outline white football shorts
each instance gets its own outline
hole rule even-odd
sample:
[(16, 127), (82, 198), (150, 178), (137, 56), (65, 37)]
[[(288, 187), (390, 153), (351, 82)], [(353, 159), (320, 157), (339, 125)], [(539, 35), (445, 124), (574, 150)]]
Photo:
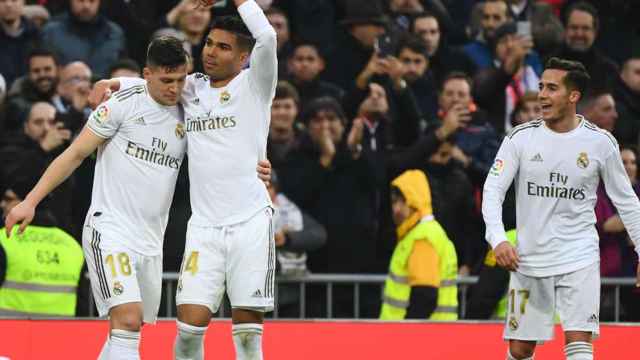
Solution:
[(196, 226), (189, 223), (186, 236), (186, 244), (176, 296), (176, 305), (193, 304), (207, 306), (213, 314), (218, 310), (226, 289), (232, 308), (243, 308), (265, 312), (273, 310), (275, 289), (275, 247), (272, 222), (273, 209), (269, 207), (258, 212), (246, 221), (228, 226), (208, 227)]
[(554, 317), (557, 313), (564, 331), (580, 331), (591, 332), (594, 339), (599, 335), (600, 277), (600, 263), (596, 262), (586, 267), (570, 273), (546, 277), (531, 277), (515, 272), (511, 273), (508, 294), (508, 304), (505, 322), (504, 339), (510, 339), (542, 342), (552, 340), (554, 336)]

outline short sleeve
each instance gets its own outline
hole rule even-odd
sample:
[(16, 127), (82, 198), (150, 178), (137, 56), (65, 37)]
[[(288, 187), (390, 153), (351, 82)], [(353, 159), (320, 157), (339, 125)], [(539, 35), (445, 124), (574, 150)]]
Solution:
[(90, 115), (87, 122), (87, 127), (97, 135), (103, 138), (108, 139), (114, 136), (124, 119), (123, 118), (122, 104), (113, 98), (97, 107)]

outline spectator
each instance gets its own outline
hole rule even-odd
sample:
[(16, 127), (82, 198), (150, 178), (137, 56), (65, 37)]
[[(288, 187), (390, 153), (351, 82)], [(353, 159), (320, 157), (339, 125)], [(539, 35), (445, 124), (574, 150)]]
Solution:
[(556, 55), (564, 59), (581, 62), (586, 68), (591, 77), (591, 87), (600, 91), (610, 89), (613, 85), (618, 72), (618, 67), (614, 62), (599, 51), (593, 45), (598, 34), (600, 23), (598, 12), (591, 4), (584, 2), (577, 2), (569, 7), (566, 13), (565, 22), (565, 35), (564, 44), (558, 54)]
[(586, 119), (599, 127), (608, 131), (612, 132), (615, 126), (618, 115), (615, 102), (613, 96), (608, 92), (599, 92), (601, 93), (592, 92), (583, 98), (578, 105), (578, 110)]
[[(464, 46), (464, 50), (476, 65), (478, 70), (494, 67), (495, 54), (493, 50), (496, 42), (495, 36), (498, 28), (507, 23), (512, 21), (505, 0), (490, 0), (485, 2), (482, 8), (482, 22), (481, 20), (482, 31), (476, 40)], [(540, 75), (542, 71), (542, 65), (539, 57), (534, 51), (526, 56), (525, 62), (535, 70), (536, 74)]]
[(5, 131), (19, 131), (23, 123), (22, 121), (26, 116), (32, 104), (41, 101), (52, 103), (55, 95), (59, 76), (58, 71), (58, 63), (56, 57), (53, 52), (45, 49), (35, 49), (28, 55), (28, 63), (29, 69), (27, 77), (17, 80), (13, 85), (8, 97), (3, 127)]
[(614, 130), (614, 134), (618, 141), (623, 144), (638, 144), (640, 133), (640, 55), (629, 59), (625, 62), (619, 77), (616, 81), (614, 89), (614, 96), (619, 117)]
[(555, 16), (552, 6), (541, 1), (525, 0), (508, 0), (511, 18), (518, 22), (529, 22), (532, 36), (537, 52), (542, 55), (542, 58), (556, 51), (561, 46), (563, 39), (563, 26), (559, 19)]
[[(5, 228), (0, 229), (0, 314), (4, 316), (33, 317), (72, 316), (76, 314), (76, 305), (77, 301), (76, 290), (79, 284), (84, 260), (82, 250), (76, 240), (63, 230), (57, 227), (55, 219), (50, 212), (41, 210), (22, 234), (18, 234), (17, 227), (13, 229), (11, 238), (7, 237)], [(28, 169), (23, 169), (9, 177), (7, 187), (0, 187), (1, 200), (0, 206), (5, 214), (21, 201), (35, 184), (39, 174), (34, 174)]]
[(88, 96), (91, 89), (91, 85), (92, 73), (90, 68), (84, 63), (80, 61), (75, 61), (63, 67), (60, 73), (60, 80), (58, 84), (58, 96), (53, 98), (53, 103), (58, 113), (65, 114), (69, 113), (74, 114), (77, 118), (78, 128), (71, 129), (74, 133), (78, 131), (91, 112), (91, 108), (88, 105)]
[[(487, 120), (486, 114), (475, 105), (471, 94), (472, 81), (466, 75), (459, 73), (452, 73), (445, 80), (439, 93), (439, 118), (443, 124), (451, 128), (456, 128), (453, 141), (456, 145), (452, 153), (453, 158), (461, 163), (466, 170), (475, 187), (480, 188), (492, 163), (498, 148), (498, 137), (494, 128)], [(444, 127), (438, 131), (446, 131)]]
[[(19, 134), (6, 134), (0, 143), (0, 163), (4, 164), (0, 171), (0, 179), (7, 179), (12, 177), (21, 167), (26, 166), (37, 176), (41, 175), (56, 155), (60, 153), (68, 143), (72, 135), (71, 130), (65, 129), (63, 119), (56, 119), (55, 107), (49, 103), (37, 102), (30, 109), (27, 117), (23, 124), (23, 132)], [(57, 225), (69, 233), (73, 233), (73, 229), (71, 217), (71, 208), (72, 198), (71, 181), (66, 181), (45, 200), (46, 206), (56, 215)]]
[(336, 1), (332, 0), (316, 0), (312, 1), (304, 0), (288, 0), (286, 1), (278, 1), (277, 5), (281, 7), (289, 16), (291, 33), (295, 34), (297, 39), (304, 42), (316, 44), (319, 50), (324, 54), (330, 54), (331, 52), (334, 40), (336, 19)]
[[(339, 104), (333, 98), (320, 98), (312, 101), (305, 109), (302, 118), (307, 125), (308, 131), (301, 139), (299, 147), (290, 153), (288, 161), (279, 173), (283, 191), (289, 198), (325, 226), (327, 233), (327, 246), (309, 254), (309, 266), (312, 272), (331, 273), (369, 273), (376, 260), (374, 217), (375, 200), (374, 196), (378, 182), (371, 161), (359, 145), (362, 137), (362, 125), (354, 126), (345, 137), (347, 120)], [(353, 301), (350, 290), (343, 293), (335, 293), (334, 315), (341, 317), (353, 317)], [(375, 295), (371, 297), (363, 297), (363, 301), (370, 301), (364, 306), (363, 314), (373, 317), (378, 301)]]
[(300, 98), (295, 88), (289, 83), (285, 81), (281, 81), (277, 84), (274, 98), (271, 109), (271, 119), (267, 151), (268, 157), (272, 163), (273, 168), (277, 170), (284, 166), (289, 153), (297, 147), (301, 131), (303, 131), (303, 126), (296, 122), (299, 111)]
[(478, 68), (482, 69), (492, 66), (492, 53), (489, 44), (492, 40), (496, 29), (510, 20), (510, 14), (505, 0), (489, 0), (481, 4), (481, 31), (475, 40), (464, 46), (464, 51), (474, 62)]
[(28, 5), (24, 7), (23, 15), (32, 22), (38, 29), (42, 29), (47, 22), (48, 22), (51, 17), (49, 11), (44, 6), (35, 4), (37, 5)]
[(277, 256), (280, 274), (286, 276), (302, 276), (308, 274), (307, 263), (307, 256), (306, 251), (313, 251), (323, 246), (326, 241), (326, 233), (322, 226), (318, 224), (309, 217), (307, 217), (308, 226), (305, 232), (305, 223), (303, 214), (299, 207), (288, 198), (283, 193), (279, 191), (279, 180), (275, 171), (272, 173), (270, 185), (268, 187), (269, 193), (275, 208), (274, 222), (274, 235), (276, 248), (278, 249)]
[(425, 40), (427, 47), (427, 56), (429, 59), (429, 67), (435, 79), (436, 86), (440, 86), (441, 82), (448, 73), (455, 71), (463, 72), (470, 76), (474, 75), (476, 68), (475, 63), (469, 58), (465, 52), (448, 44), (448, 37), (436, 16), (431, 13), (423, 13), (416, 16), (413, 21), (411, 28), (412, 32), (420, 36)]
[(405, 68), (405, 72), (404, 78), (415, 96), (418, 105), (422, 113), (429, 119), (434, 119), (437, 114), (437, 87), (434, 72), (431, 67), (431, 62), (433, 58), (428, 57), (428, 47), (422, 38), (417, 36), (407, 36), (402, 39), (398, 45), (398, 58)]
[(303, 106), (315, 98), (327, 96), (332, 97), (341, 102), (344, 96), (344, 90), (340, 89), (337, 85), (321, 80), (320, 75), (325, 68), (325, 62), (318, 49), (315, 45), (307, 43), (302, 43), (295, 46), (291, 55), (288, 61), (288, 70), (289, 78), (299, 91), (300, 97), (300, 104)]
[[(307, 268), (307, 252), (319, 249), (326, 243), (326, 231), (323, 226), (300, 210), (298, 206), (286, 197), (279, 189), (279, 180), (276, 172), (272, 171), (271, 180), (268, 190), (275, 208), (274, 221), (275, 244), (278, 263), (278, 273), (282, 276), (294, 277), (307, 275), (309, 272)], [(294, 284), (281, 284), (278, 289), (278, 311), (279, 317), (299, 317), (300, 299), (299, 287)]]
[[(597, 195), (597, 200), (595, 208), (596, 220), (596, 227), (600, 240), (601, 276), (620, 277), (624, 276), (631, 277), (636, 274), (637, 257), (625, 228), (603, 185), (599, 184)], [(637, 151), (631, 147), (623, 147), (620, 154), (628, 176), (636, 195), (640, 197), (640, 186), (637, 175)], [(637, 305), (640, 298), (640, 290), (632, 288), (623, 288), (620, 295), (624, 310), (627, 314), (629, 320), (637, 322), (640, 318), (640, 313), (637, 309)], [(603, 309), (608, 303), (610, 311), (613, 304), (612, 292), (603, 292)]]
[(511, 121), (513, 110), (520, 97), (527, 91), (533, 91), (538, 90), (539, 78), (532, 66), (528, 65), (525, 60), (532, 47), (531, 39), (516, 35), (516, 24), (507, 22), (496, 30), (494, 48), (496, 66), (482, 70), (476, 75), (474, 80), (475, 86), (474, 93), (480, 107), (488, 111), (492, 124), (498, 133), (503, 134), (512, 129)]
[(411, 17), (421, 13), (425, 11), (425, 6), (421, 0), (389, 0), (388, 3), (389, 11), (393, 19), (395, 24), (399, 27), (401, 31), (405, 31), (409, 29), (411, 21)]
[(57, 19), (50, 22), (43, 28), (43, 42), (56, 46), (62, 65), (74, 61), (82, 61), (88, 65), (98, 77), (102, 77), (106, 75), (109, 68), (126, 50), (125, 40), (123, 30), (116, 24), (98, 13), (101, 0), (70, 0), (70, 11), (64, 14)]
[(404, 173), (392, 182), (391, 199), (393, 210), (393, 218), (396, 225), (398, 241), (389, 265), (389, 273), (385, 285), (380, 319), (387, 320), (418, 319), (443, 320), (458, 320), (458, 304), (456, 279), (457, 275), (457, 259), (454, 247), (432, 211), (431, 204), (431, 192), (427, 178), (421, 170), (411, 170)]
[[(337, 37), (333, 51), (325, 74), (325, 78), (346, 91), (349, 91), (354, 88), (354, 81), (363, 71), (372, 58), (376, 39), (385, 32), (388, 21), (382, 10), (379, 0), (370, 1), (360, 0), (351, 0), (346, 3), (346, 17), (341, 23), (347, 31), (341, 31)], [(366, 91), (366, 85), (359, 88)]]
[[(180, 38), (184, 37), (188, 45), (188, 53), (191, 54), (196, 71), (202, 71), (202, 53), (204, 46), (206, 37), (208, 34), (212, 16), (211, 11), (205, 7), (195, 7), (192, 0), (181, 0), (166, 16), (166, 20), (167, 24), (181, 32), (181, 36), (176, 36)], [(160, 34), (154, 34), (154, 38)]]
[[(640, 300), (640, 289), (631, 287), (623, 287), (621, 290), (621, 301), (624, 312), (623, 321), (640, 321), (640, 309), (637, 305)], [(623, 146), (621, 152), (621, 157), (630, 181), (637, 196), (640, 196), (640, 184), (638, 180), (638, 153), (635, 147)], [(627, 234), (625, 233), (624, 240), (621, 244), (622, 248), (622, 259), (621, 276), (628, 277), (633, 277), (636, 272), (636, 266), (638, 263), (638, 257)]]
[(0, 0), (0, 48), (3, 50), (0, 53), (0, 71), (4, 77), (9, 89), (14, 80), (22, 76), (27, 72), (28, 58), (29, 53), (39, 40), (40, 33), (36, 26), (29, 20), (23, 16), (24, 4), (24, 0)]
[(474, 243), (483, 240), (476, 235), (481, 232), (475, 229), (473, 187), (463, 168), (451, 157), (456, 146), (450, 141), (444, 141), (420, 168), (427, 174), (430, 183), (434, 214), (455, 246), (458, 260), (458, 265), (462, 273), (468, 274), (474, 265), (476, 247)]
[(125, 77), (134, 77), (141, 78), (141, 67), (136, 61), (132, 59), (125, 58), (117, 61), (110, 67), (109, 72), (108, 78)]
[(293, 48), (290, 40), (291, 40), (289, 21), (285, 13), (281, 10), (272, 6), (269, 10), (265, 11), (265, 14), (270, 23), (275, 29), (277, 37), (277, 55), (279, 67), (278, 69), (279, 73), (283, 75), (287, 73), (287, 60), (291, 55)]
[(512, 113), (511, 125), (514, 127), (533, 120), (539, 118), (541, 115), (541, 109), (540, 105), (538, 101), (538, 93), (533, 91), (529, 91), (524, 93), (522, 97), (520, 97)]

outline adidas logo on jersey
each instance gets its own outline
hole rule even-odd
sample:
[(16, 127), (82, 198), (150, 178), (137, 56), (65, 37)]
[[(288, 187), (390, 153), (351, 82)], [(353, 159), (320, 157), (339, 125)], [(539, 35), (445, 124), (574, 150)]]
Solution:
[(530, 159), (530, 161), (535, 162), (543, 162), (543, 159), (541, 155), (539, 154), (541, 153), (538, 153)]
[(590, 323), (598, 323), (598, 316), (596, 314), (592, 314), (588, 319), (587, 322)]
[(261, 293), (260, 289), (258, 289), (253, 293), (252, 297), (255, 298), (263, 298), (262, 291)]
[(144, 117), (140, 117), (134, 120), (134, 122), (135, 124), (140, 125), (146, 125), (146, 123), (144, 119)]

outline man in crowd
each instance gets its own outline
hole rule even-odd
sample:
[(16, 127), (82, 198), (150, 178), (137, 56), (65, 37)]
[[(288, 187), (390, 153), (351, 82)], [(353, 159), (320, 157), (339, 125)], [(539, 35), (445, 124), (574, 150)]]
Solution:
[[(57, 116), (55, 107), (49, 103), (43, 102), (36, 102), (31, 106), (23, 123), (22, 132), (9, 134), (3, 137), (0, 143), (0, 162), (4, 165), (0, 170), (0, 178), (7, 179), (13, 177), (15, 172), (23, 166), (28, 166), (37, 177), (43, 172), (53, 160), (68, 144), (72, 136), (72, 132), (66, 128), (62, 117)], [(73, 234), (75, 230), (72, 223), (72, 182), (66, 181), (45, 200), (46, 206), (56, 215), (57, 226)]]
[(600, 20), (598, 12), (594, 6), (586, 2), (578, 2), (571, 5), (567, 11), (564, 19), (565, 31), (564, 45), (556, 56), (570, 60), (581, 62), (586, 68), (591, 78), (591, 87), (597, 90), (609, 88), (612, 86), (619, 72), (616, 64), (604, 54), (594, 47), (594, 43), (600, 29)]
[(285, 81), (279, 81), (276, 87), (275, 96), (271, 108), (271, 119), (267, 151), (268, 157), (272, 163), (273, 167), (277, 170), (285, 165), (288, 154), (296, 148), (301, 130), (300, 124), (296, 122), (299, 112), (300, 98), (295, 88), (289, 83)]
[(99, 13), (101, 0), (69, 0), (69, 12), (50, 22), (43, 29), (43, 41), (56, 47), (62, 64), (77, 60), (85, 62), (99, 76), (105, 76), (109, 68), (126, 51), (126, 44), (123, 30), (116, 24)]
[(582, 99), (578, 105), (578, 109), (579, 113), (599, 127), (608, 131), (612, 132), (615, 127), (618, 116), (615, 101), (610, 92), (603, 91), (601, 92), (593, 92), (588, 94)]
[(31, 49), (39, 40), (40, 33), (36, 26), (23, 15), (24, 7), (24, 0), (0, 0), (0, 48), (3, 50), (0, 53), (0, 71), (4, 77), (8, 87), (10, 87), (14, 80), (27, 73), (27, 59), (28, 53)]
[(336, 85), (320, 79), (320, 75), (325, 69), (325, 61), (319, 50), (315, 45), (308, 43), (300, 43), (294, 48), (288, 61), (288, 77), (299, 93), (302, 107), (313, 99), (318, 97), (329, 96), (334, 98), (339, 101), (342, 101), (345, 91)]
[(411, 29), (413, 33), (423, 38), (427, 47), (427, 56), (429, 60), (429, 67), (435, 79), (436, 86), (439, 86), (446, 75), (453, 71), (459, 71), (471, 75), (475, 73), (476, 65), (467, 55), (464, 51), (449, 45), (448, 37), (440, 23), (439, 19), (432, 13), (425, 12), (417, 15), (414, 17)]
[(56, 92), (59, 76), (57, 59), (53, 52), (45, 49), (35, 49), (29, 54), (28, 61), (29, 70), (27, 77), (16, 81), (10, 91), (6, 106), (3, 126), (0, 127), (9, 132), (14, 131), (19, 131), (22, 125), (21, 119), (24, 119), (31, 106), (35, 102), (42, 101), (52, 103)]
[(640, 132), (640, 56), (636, 56), (629, 59), (625, 62), (621, 72), (615, 83), (613, 96), (614, 95), (616, 106), (619, 117), (614, 130), (614, 134), (620, 143), (625, 144), (638, 144)]

